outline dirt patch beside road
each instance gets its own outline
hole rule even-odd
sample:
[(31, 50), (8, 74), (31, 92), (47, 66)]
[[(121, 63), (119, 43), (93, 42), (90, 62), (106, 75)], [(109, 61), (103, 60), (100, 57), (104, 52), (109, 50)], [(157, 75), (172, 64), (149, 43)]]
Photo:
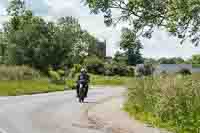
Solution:
[(162, 131), (158, 129), (150, 127), (137, 121), (130, 118), (127, 113), (122, 111), (122, 110), (124, 99), (121, 95), (121, 97), (117, 96), (119, 97), (111, 97), (106, 99), (100, 103), (89, 107), (87, 114), (88, 120), (91, 125), (93, 125), (93, 128), (104, 130), (105, 133), (167, 133), (166, 131)]

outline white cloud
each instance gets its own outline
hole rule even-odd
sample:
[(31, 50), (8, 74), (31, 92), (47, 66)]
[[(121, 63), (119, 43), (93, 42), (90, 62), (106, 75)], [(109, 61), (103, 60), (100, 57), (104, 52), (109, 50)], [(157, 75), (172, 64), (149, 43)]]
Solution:
[(106, 40), (107, 42), (107, 55), (109, 56), (113, 56), (115, 52), (119, 49), (119, 44), (121, 32), (121, 27), (126, 26), (125, 24), (120, 26), (112, 27), (106, 27), (104, 23), (104, 18), (101, 16), (85, 16), (87, 17), (81, 16), (83, 17), (79, 17), (79, 18), (82, 28), (86, 29), (93, 35), (98, 38), (102, 40)]
[(176, 57), (190, 58), (192, 55), (200, 52), (200, 48), (198, 47), (194, 47), (194, 45), (189, 41), (188, 40), (184, 42), (185, 43), (181, 45), (179, 40), (176, 38), (168, 35), (167, 32), (166, 32), (162, 30), (156, 30), (154, 34), (153, 33), (153, 38), (149, 40), (150, 39), (142, 39), (142, 42), (144, 46), (143, 52), (144, 56), (149, 57), (157, 58), (164, 57), (173, 57), (178, 56)]
[(79, 16), (88, 14), (89, 10), (85, 7), (84, 8), (83, 3), (80, 2), (80, 0), (67, 1), (65, 0), (48, 0), (48, 4), (49, 10), (48, 14), (51, 16), (73, 16), (77, 17)]
[(6, 20), (7, 22), (9, 17), (5, 16), (0, 16), (0, 30), (2, 28), (2, 24), (6, 22)]
[(0, 6), (0, 16), (5, 16), (7, 14), (6, 9), (7, 8), (4, 8), (1, 4)]
[(0, 16), (5, 16), (6, 14), (7, 0), (1, 0), (0, 3)]

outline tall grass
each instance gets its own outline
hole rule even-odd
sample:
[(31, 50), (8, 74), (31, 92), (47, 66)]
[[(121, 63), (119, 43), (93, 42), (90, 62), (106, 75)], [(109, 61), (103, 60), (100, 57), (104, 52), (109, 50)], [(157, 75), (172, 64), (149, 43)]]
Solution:
[(168, 76), (164, 77), (158, 77), (154, 78), (150, 77), (147, 77), (143, 79), (134, 79), (129, 82), (128, 97), (127, 101), (125, 105), (125, 110), (129, 112), (130, 114), (135, 116), (138, 119), (148, 122), (149, 124), (163, 128), (166, 128), (177, 133), (200, 133), (200, 111), (199, 113), (200, 107), (200, 80), (193, 80), (191, 76), (182, 77), (172, 76)]
[(39, 72), (29, 67), (25, 66), (14, 66), (0, 65), (0, 80), (31, 80), (40, 78), (40, 76)]
[(200, 80), (200, 73), (192, 73), (192, 79), (195, 80)]
[(63, 91), (64, 89), (64, 85), (58, 85), (50, 83), (49, 82), (47, 78), (41, 77), (39, 72), (29, 67), (25, 66), (11, 66), (1, 65), (0, 68), (0, 96), (8, 96), (28, 94), (44, 93), (56, 91)]

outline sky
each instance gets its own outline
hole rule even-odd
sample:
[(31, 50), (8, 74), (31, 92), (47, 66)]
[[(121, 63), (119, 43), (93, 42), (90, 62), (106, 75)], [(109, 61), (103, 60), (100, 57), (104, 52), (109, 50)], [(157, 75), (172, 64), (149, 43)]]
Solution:
[[(89, 7), (85, 6), (82, 0), (25, 0), (27, 7), (31, 9), (36, 15), (44, 17), (47, 21), (53, 21), (60, 17), (65, 16), (73, 16), (79, 19), (79, 21), (83, 29), (85, 29), (93, 35), (101, 40), (107, 40), (107, 56), (113, 56), (115, 52), (119, 49), (119, 44), (121, 32), (121, 28), (129, 24), (120, 24), (115, 27), (106, 27), (104, 23), (104, 19), (102, 15), (98, 15), (90, 14)], [(190, 58), (194, 54), (200, 54), (200, 47), (195, 47), (188, 41), (181, 45), (180, 46), (179, 40), (175, 38), (168, 35), (168, 33), (163, 30), (158, 29), (153, 33), (153, 37), (150, 39), (141, 38), (141, 41), (144, 47), (145, 48), (141, 51), (144, 57), (152, 58), (169, 57), (175, 57)], [(8, 18), (6, 15), (6, 9), (9, 0), (0, 0), (0, 29), (2, 23), (8, 20)]]

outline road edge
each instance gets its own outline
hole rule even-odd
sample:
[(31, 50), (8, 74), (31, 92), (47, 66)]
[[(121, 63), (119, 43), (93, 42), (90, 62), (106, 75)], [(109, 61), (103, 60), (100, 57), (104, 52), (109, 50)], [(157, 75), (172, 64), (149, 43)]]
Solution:
[(4, 129), (0, 128), (0, 133), (7, 133)]

